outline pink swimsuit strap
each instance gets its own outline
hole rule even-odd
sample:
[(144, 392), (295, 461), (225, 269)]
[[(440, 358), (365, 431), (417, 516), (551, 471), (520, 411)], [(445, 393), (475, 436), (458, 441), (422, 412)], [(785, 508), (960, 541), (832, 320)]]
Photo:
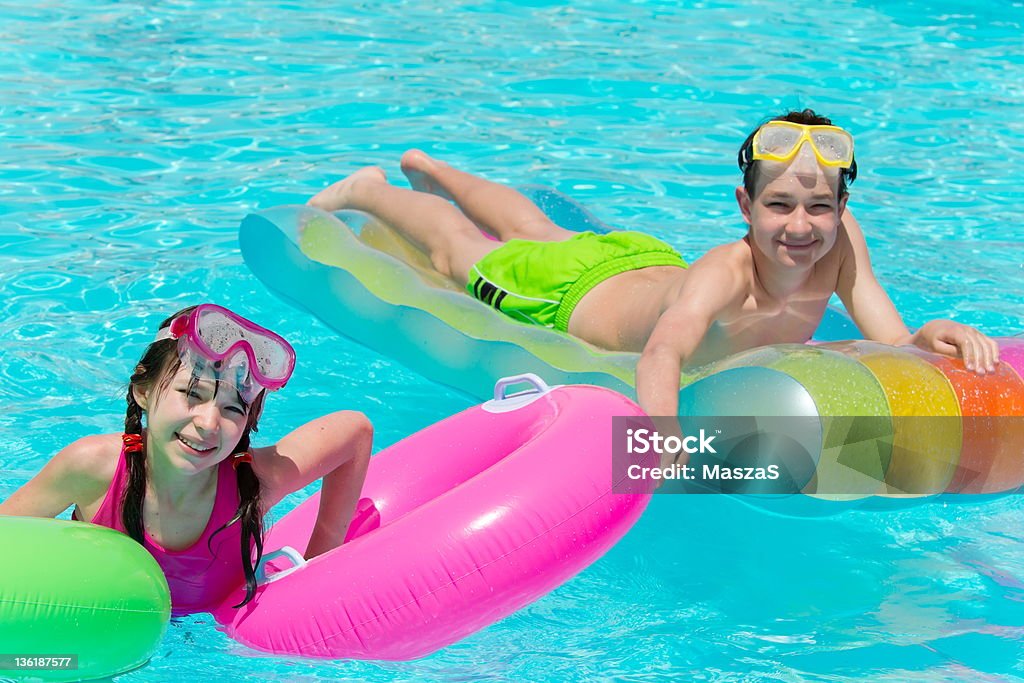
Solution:
[[(214, 505), (207, 525), (199, 539), (189, 547), (181, 550), (166, 549), (144, 531), (144, 546), (154, 557), (165, 573), (170, 588), (173, 614), (178, 615), (211, 610), (231, 590), (243, 582), (240, 522), (236, 522), (220, 532), (215, 533), (233, 518), (237, 510), (239, 499), (236, 475), (229, 458), (217, 465), (217, 481)], [(126, 533), (121, 516), (121, 501), (128, 480), (126, 457), (141, 457), (134, 454), (126, 454), (123, 446), (111, 484), (91, 522)]]

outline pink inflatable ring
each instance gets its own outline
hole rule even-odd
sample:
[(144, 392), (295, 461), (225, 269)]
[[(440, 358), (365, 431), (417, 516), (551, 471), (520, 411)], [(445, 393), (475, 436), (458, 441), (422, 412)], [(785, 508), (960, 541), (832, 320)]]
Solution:
[[(284, 570), (278, 553), (263, 570), (268, 575), (253, 601), (239, 610), (231, 607), (242, 599), (239, 588), (213, 613), (229, 636), (247, 646), (270, 653), (337, 658), (405, 660), (424, 656), (514, 612), (558, 586), (595, 561), (625, 534), (649, 502), (649, 490), (621, 493), (624, 483), (612, 481), (612, 416), (643, 416), (637, 404), (611, 390), (589, 386), (548, 387), (532, 374), (499, 381), (494, 399), (436, 424), (378, 453), (372, 460), (360, 503), (345, 545), (305, 563), (296, 551), (284, 551), (298, 565)], [(267, 534), (267, 552), (286, 547), (304, 549), (312, 530), (320, 495), (316, 494), (287, 515)], [(525, 381), (534, 385), (530, 391), (507, 396), (508, 386)]]

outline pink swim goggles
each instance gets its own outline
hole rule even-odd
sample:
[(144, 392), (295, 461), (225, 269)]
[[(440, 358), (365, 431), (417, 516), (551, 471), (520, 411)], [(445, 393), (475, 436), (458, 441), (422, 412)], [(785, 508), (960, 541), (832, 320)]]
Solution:
[(169, 326), (160, 330), (155, 340), (178, 339), (178, 353), (182, 363), (193, 368), (193, 374), (198, 377), (211, 374), (213, 379), (233, 384), (247, 403), (251, 403), (262, 390), (275, 391), (285, 386), (294, 369), (295, 353), (290, 344), (278, 335), (222, 307), (212, 304), (203, 304), (173, 320)]

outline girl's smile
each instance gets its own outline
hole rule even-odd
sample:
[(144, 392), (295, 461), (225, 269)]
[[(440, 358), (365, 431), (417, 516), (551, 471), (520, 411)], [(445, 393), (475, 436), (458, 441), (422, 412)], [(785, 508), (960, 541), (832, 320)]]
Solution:
[(157, 392), (154, 400), (149, 400), (147, 415), (150, 455), (163, 458), (176, 468), (193, 474), (214, 466), (230, 455), (244, 432), (248, 419), (248, 407), (243, 403), (232, 385), (206, 377), (195, 378), (191, 367), (182, 365), (163, 387), (155, 387), (146, 398), (151, 399), (153, 392)]
[(216, 448), (216, 444), (208, 446), (203, 445), (202, 443), (193, 441), (184, 437), (184, 436), (177, 432), (175, 435), (178, 441), (184, 445), (185, 447), (198, 455), (206, 455), (212, 452)]

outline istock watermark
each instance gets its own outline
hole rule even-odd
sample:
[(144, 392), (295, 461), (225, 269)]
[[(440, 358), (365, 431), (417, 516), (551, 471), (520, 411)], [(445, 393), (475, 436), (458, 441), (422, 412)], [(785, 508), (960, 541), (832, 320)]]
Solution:
[(640, 428), (636, 429), (626, 428), (627, 442), (627, 452), (631, 454), (645, 454), (652, 451), (658, 454), (679, 454), (683, 452), (690, 454), (707, 452), (717, 453), (712, 445), (715, 435), (708, 435), (704, 429), (700, 430), (699, 435), (683, 436), (670, 435), (664, 436), (654, 429)]
[(816, 463), (807, 448), (794, 441), (786, 444), (787, 453), (780, 458), (778, 444), (771, 444), (764, 436), (778, 427), (753, 418), (613, 418), (613, 475), (617, 491), (628, 492), (656, 488), (658, 493), (796, 493), (812, 478)]
[[(714, 435), (702, 428), (695, 434), (687, 436), (674, 434), (664, 435), (653, 428), (637, 428), (627, 427), (626, 432), (626, 451), (628, 455), (654, 454), (659, 456), (659, 465), (647, 466), (634, 462), (627, 466), (627, 477), (632, 480), (726, 480), (730, 481), (749, 480), (777, 480), (781, 476), (778, 464), (764, 467), (726, 467), (719, 463), (703, 463), (699, 465), (679, 464), (679, 455), (718, 454), (713, 442), (723, 431), (716, 428)], [(672, 461), (666, 464), (666, 456), (671, 456)]]
[(1017, 493), (1024, 483), (1024, 416), (873, 416), (837, 416), (619, 417), (613, 418), (612, 474), (615, 492), (630, 493), (654, 489), (659, 493), (810, 494), (823, 497), (916, 496), (946, 493)]

